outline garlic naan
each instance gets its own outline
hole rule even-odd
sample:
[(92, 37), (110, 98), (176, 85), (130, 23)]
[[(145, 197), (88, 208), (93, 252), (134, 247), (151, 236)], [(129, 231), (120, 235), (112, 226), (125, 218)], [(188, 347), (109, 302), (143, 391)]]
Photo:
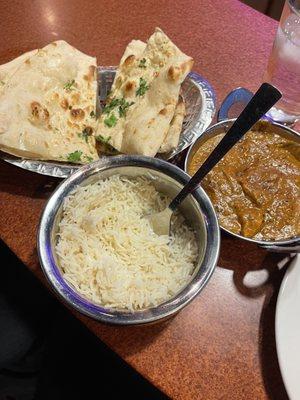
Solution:
[(185, 108), (185, 104), (183, 100), (180, 96), (177, 104), (175, 110), (174, 115), (171, 121), (169, 129), (165, 138), (162, 144), (159, 149), (158, 153), (167, 153), (175, 149), (178, 145), (179, 140), (185, 114), (186, 110)]
[(63, 41), (56, 41), (28, 55), (28, 53), (13, 61), (10, 65), (0, 67), (4, 75), (8, 69), (0, 95), (0, 149), (17, 156), (49, 160), (54, 160), (86, 163), (98, 158), (95, 143), (94, 134), (96, 126), (96, 99), (97, 91), (96, 68), (96, 59), (86, 55)]
[(0, 94), (2, 90), (3, 90), (6, 83), (22, 64), (22, 63), (28, 59), (33, 55), (37, 53), (38, 50), (33, 50), (28, 52), (27, 52), (5, 64), (0, 65)]
[(140, 154), (150, 156), (155, 156), (167, 136), (177, 103), (181, 84), (193, 66), (193, 59), (180, 51), (160, 29), (156, 28), (155, 32), (149, 39), (146, 45), (139, 41), (134, 41), (129, 44), (121, 60), (114, 82), (109, 100), (100, 119), (97, 134), (109, 140), (110, 144), (120, 152), (128, 154)]

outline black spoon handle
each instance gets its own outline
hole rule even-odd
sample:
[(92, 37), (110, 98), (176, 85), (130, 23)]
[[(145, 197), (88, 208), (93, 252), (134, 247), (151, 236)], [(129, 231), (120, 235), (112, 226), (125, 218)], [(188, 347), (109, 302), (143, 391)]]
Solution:
[(254, 95), (248, 104), (216, 147), (195, 174), (172, 201), (169, 206), (170, 209), (174, 211), (180, 203), (184, 200), (186, 196), (194, 190), (202, 180), (211, 170), (225, 155), (246, 133), (282, 96), (280, 92), (273, 86), (267, 83), (263, 83)]

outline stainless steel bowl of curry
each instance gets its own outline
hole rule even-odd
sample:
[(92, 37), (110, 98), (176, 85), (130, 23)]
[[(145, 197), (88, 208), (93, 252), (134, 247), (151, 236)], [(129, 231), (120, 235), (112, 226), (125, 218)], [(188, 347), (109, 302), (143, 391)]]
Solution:
[[(259, 121), (245, 136), (203, 180), (202, 186), (210, 198), (216, 210), (221, 228), (225, 231), (237, 237), (262, 245), (278, 244), (283, 245), (291, 245), (299, 241), (300, 227), (300, 134), (285, 126), (269, 121)], [(233, 123), (235, 119), (227, 119), (214, 125), (204, 132), (190, 148), (185, 161), (185, 171), (192, 175), (204, 161)]]

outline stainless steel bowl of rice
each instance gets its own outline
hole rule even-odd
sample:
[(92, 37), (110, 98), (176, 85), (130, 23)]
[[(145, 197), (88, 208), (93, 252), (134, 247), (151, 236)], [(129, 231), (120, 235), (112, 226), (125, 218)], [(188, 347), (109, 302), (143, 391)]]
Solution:
[(38, 233), (37, 244), (41, 266), (51, 286), (63, 301), (82, 313), (102, 322), (123, 325), (144, 324), (166, 319), (182, 309), (200, 293), (212, 275), (218, 259), (220, 244), (220, 232), (216, 215), (210, 200), (201, 187), (197, 188), (181, 205), (175, 217), (170, 236), (164, 235), (160, 236), (154, 233), (146, 216), (153, 212), (161, 211), (190, 178), (187, 174), (174, 165), (160, 159), (138, 156), (122, 156), (104, 158), (99, 161), (82, 167), (59, 185), (48, 201), (41, 217)]

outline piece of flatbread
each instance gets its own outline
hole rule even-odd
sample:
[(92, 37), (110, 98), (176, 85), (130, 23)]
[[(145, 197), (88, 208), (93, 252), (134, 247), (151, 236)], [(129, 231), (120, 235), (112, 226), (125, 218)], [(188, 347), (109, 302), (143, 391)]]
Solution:
[[(162, 144), (159, 149), (158, 153), (164, 153), (169, 152), (175, 149), (178, 144), (183, 122), (185, 115), (185, 105), (183, 100), (181, 96), (180, 96), (174, 112), (174, 115), (170, 123), (170, 126)], [(146, 43), (139, 40), (132, 40), (128, 45), (121, 59), (120, 64), (122, 64), (128, 56), (133, 55), (137, 58), (141, 59), (141, 57), (146, 47)], [(112, 93), (116, 92), (115, 91), (116, 83), (117, 79), (116, 79), (112, 87)], [(121, 135), (121, 131), (119, 134)]]
[(185, 104), (181, 96), (180, 96), (177, 104), (175, 110), (174, 115), (171, 121), (169, 129), (165, 138), (162, 144), (159, 149), (158, 153), (167, 153), (175, 149), (178, 145), (179, 140), (182, 128), (183, 121), (185, 116), (186, 109), (185, 108)]
[(21, 65), (21, 64), (32, 56), (37, 53), (37, 49), (25, 53), (15, 59), (14, 59), (7, 63), (0, 65), (0, 94), (4, 87), (5, 85), (10, 78), (17, 70)]
[(16, 59), (13, 66), (13, 72), (8, 74), (5, 85), (0, 93), (0, 149), (17, 156), (39, 159), (65, 161), (80, 163), (85, 163), (98, 159), (95, 143), (94, 134), (97, 122), (95, 117), (96, 107), (97, 82), (96, 77), (96, 59), (86, 55), (64, 41), (56, 41), (33, 53), (30, 57), (23, 55), (21, 60)]
[[(110, 101), (100, 119), (97, 134), (108, 139), (110, 144), (119, 151), (126, 154), (140, 154), (150, 156), (155, 156), (162, 144), (168, 132), (178, 99), (181, 84), (191, 69), (193, 64), (192, 58), (182, 53), (160, 29), (156, 28), (155, 32), (149, 39), (146, 45), (139, 41), (133, 41), (127, 48), (121, 60), (114, 82), (110, 96)], [(118, 104), (113, 108), (108, 105), (116, 99), (125, 101), (126, 107), (125, 113), (121, 112)]]

